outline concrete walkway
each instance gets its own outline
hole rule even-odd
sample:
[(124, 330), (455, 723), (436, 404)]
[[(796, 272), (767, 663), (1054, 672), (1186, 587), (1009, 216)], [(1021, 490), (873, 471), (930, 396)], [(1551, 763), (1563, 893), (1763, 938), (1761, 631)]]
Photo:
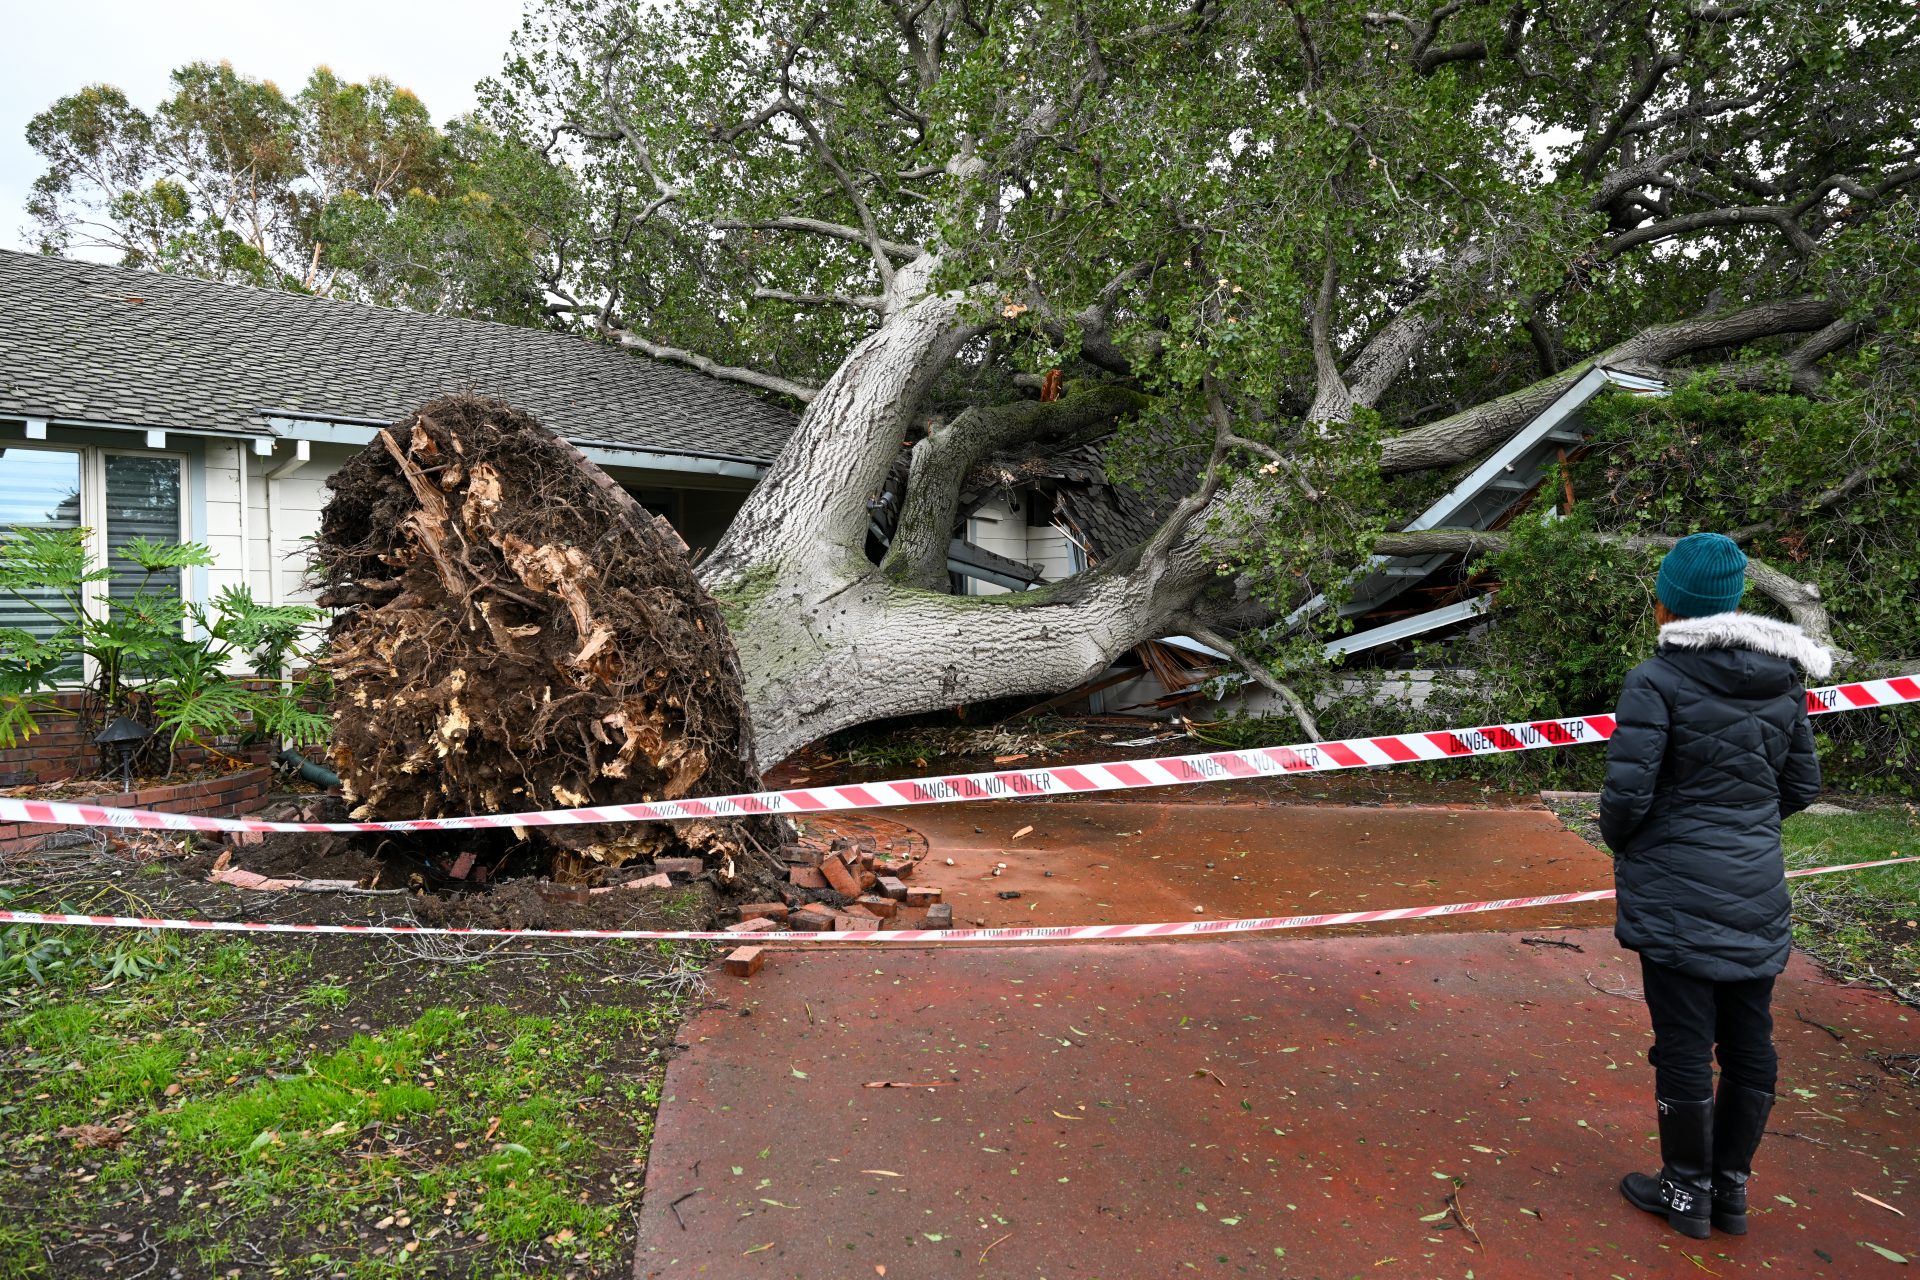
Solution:
[[(716, 1001), (684, 1030), (689, 1050), (671, 1066), (652, 1150), (635, 1267), (638, 1276), (945, 1279), (949, 1277), (1400, 1276), (1906, 1275), (1860, 1242), (1920, 1255), (1920, 1096), (1867, 1059), (1920, 1044), (1920, 1016), (1877, 993), (1836, 987), (1798, 959), (1780, 987), (1782, 1100), (1760, 1162), (1753, 1234), (1687, 1242), (1618, 1199), (1618, 1175), (1657, 1163), (1637, 968), (1602, 929), (1551, 935), (1578, 948), (1528, 944), (1532, 920), (1489, 915), (1482, 922), (1529, 930), (1408, 936), (1208, 940), (1187, 944), (784, 952), (748, 984), (719, 979)], [(1477, 885), (1440, 876), (1441, 888), (1334, 886), (1312, 900), (1334, 908), (1394, 888), (1392, 903), (1482, 896)], [(1253, 849), (1307, 810), (1174, 814), (1182, 831), (1250, 819)], [(1481, 843), (1481, 858), (1538, 859), (1538, 851)], [(1242, 912), (1209, 892), (1209, 914)], [(1259, 907), (1299, 909), (1298, 900), (1263, 897)], [(1456, 837), (1473, 843), (1472, 817), (1461, 817)]]

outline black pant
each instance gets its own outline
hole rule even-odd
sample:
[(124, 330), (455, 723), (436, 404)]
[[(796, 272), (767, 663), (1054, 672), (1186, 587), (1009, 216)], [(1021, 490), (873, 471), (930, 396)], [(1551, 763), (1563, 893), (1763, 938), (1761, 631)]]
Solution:
[(1775, 979), (1771, 977), (1727, 982), (1703, 980), (1641, 958), (1645, 997), (1656, 1041), (1647, 1058), (1656, 1070), (1656, 1096), (1676, 1102), (1699, 1101), (1713, 1096), (1712, 1061), (1716, 1048), (1724, 1083), (1771, 1094), (1777, 1084), (1777, 1057), (1772, 1039), (1771, 997)]

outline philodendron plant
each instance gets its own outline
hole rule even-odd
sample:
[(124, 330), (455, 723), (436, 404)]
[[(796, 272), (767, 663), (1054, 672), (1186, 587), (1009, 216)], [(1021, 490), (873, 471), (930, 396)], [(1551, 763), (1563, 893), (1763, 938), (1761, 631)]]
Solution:
[[(325, 615), (309, 606), (260, 604), (244, 586), (227, 586), (208, 604), (188, 601), (163, 578), (213, 564), (209, 549), (198, 543), (163, 543), (135, 537), (115, 548), (112, 555), (138, 572), (137, 579), (95, 562), (88, 531), (17, 528), (0, 537), (0, 599), (10, 598), (12, 614), (39, 614), (39, 625), (0, 627), (0, 748), (17, 745), (41, 730), (40, 718), (61, 710), (56, 695), (76, 689), (84, 692), (78, 715), (91, 728), (125, 715), (152, 731), (146, 765), (171, 771), (175, 751), (189, 743), (219, 755), (218, 740), (260, 735), (292, 747), (325, 741), (330, 722), (312, 709), (319, 670), (303, 647), (304, 629)], [(117, 578), (123, 590), (107, 592), (93, 586)]]

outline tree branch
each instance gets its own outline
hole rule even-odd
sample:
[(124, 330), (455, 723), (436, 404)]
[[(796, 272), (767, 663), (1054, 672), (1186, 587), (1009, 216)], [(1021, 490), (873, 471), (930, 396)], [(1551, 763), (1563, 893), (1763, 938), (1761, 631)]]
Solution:
[(1736, 312), (1654, 326), (1591, 359), (1513, 393), (1386, 439), (1382, 446), (1381, 470), (1389, 474), (1449, 465), (1472, 458), (1519, 430), (1595, 365), (1617, 367), (1656, 376), (1666, 375), (1666, 363), (1697, 350), (1733, 346), (1778, 334), (1820, 330), (1837, 318), (1838, 306), (1821, 298), (1805, 297), (1758, 304)]
[[(717, 230), (773, 230), (813, 234), (863, 245), (870, 243), (866, 232), (859, 228), (816, 218), (799, 216), (781, 216), (775, 218), (751, 220), (717, 219), (708, 224)], [(881, 250), (890, 256), (910, 259), (922, 256), (926, 251), (923, 245), (884, 239), (878, 242)]]
[(962, 483), (975, 466), (996, 453), (1023, 443), (1045, 440), (1066, 448), (1111, 431), (1115, 419), (1145, 405), (1145, 396), (1107, 383), (1077, 388), (1056, 402), (1025, 401), (968, 409), (947, 423), (935, 426), (913, 446), (901, 515), (881, 570), (900, 583), (938, 590), (946, 580), (946, 551), (956, 526)]
[(681, 364), (722, 380), (731, 381), (790, 396), (803, 402), (809, 402), (818, 394), (819, 388), (792, 380), (750, 369), (723, 365), (703, 355), (652, 342), (626, 329), (602, 322), (595, 326), (602, 335), (655, 359)]
[[(1797, 581), (1764, 561), (1749, 556), (1745, 576), (1761, 594), (1786, 610), (1794, 622), (1814, 641), (1832, 650), (1838, 663), (1852, 663), (1853, 655), (1836, 645), (1817, 586)], [(1375, 552), (1385, 556), (1419, 556), (1443, 553), (1473, 554), (1482, 551), (1500, 551), (1510, 544), (1511, 534), (1495, 531), (1442, 529), (1384, 534), (1375, 540)], [(1640, 552), (1671, 549), (1679, 539), (1671, 537), (1595, 533), (1596, 540)]]
[(884, 299), (876, 295), (850, 295), (835, 293), (799, 293), (765, 287), (757, 287), (751, 296), (758, 300), (780, 301), (803, 306), (831, 305), (872, 311), (877, 313), (883, 310)]
[(1183, 629), (1196, 640), (1227, 655), (1252, 680), (1284, 703), (1311, 741), (1321, 741), (1323, 736), (1309, 707), (1296, 691), (1276, 677), (1269, 668), (1247, 656), (1227, 638), (1203, 625), (1196, 619), (1188, 618)]

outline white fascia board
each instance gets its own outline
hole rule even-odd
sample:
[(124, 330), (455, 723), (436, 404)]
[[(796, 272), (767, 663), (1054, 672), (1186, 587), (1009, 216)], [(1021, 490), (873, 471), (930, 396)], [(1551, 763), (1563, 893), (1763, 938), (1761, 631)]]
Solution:
[(48, 427), (80, 430), (139, 433), (152, 448), (163, 449), (167, 436), (231, 440), (272, 440), (271, 436), (255, 431), (236, 430), (228, 431), (172, 426), (53, 417), (28, 417), (20, 415), (0, 415), (0, 423), (21, 423), (28, 439), (45, 440)]
[(1405, 527), (1410, 531), (1449, 527), (1459, 512), (1596, 396), (1611, 386), (1640, 395), (1664, 395), (1666, 387), (1660, 380), (1595, 365), (1432, 506)]
[(1445, 527), (1492, 483), (1610, 383), (1608, 372), (1596, 366), (1591, 368), (1439, 500), (1406, 526), (1408, 532)]
[[(597, 465), (735, 478), (756, 481), (765, 474), (766, 466), (748, 462), (679, 454), (668, 454), (601, 443), (575, 444), (581, 454)], [(268, 416), (266, 420), (276, 435), (289, 439), (360, 447), (373, 442), (379, 428), (363, 424)]]
[(1232, 661), (1231, 656), (1186, 635), (1172, 635), (1158, 638), (1159, 643), (1175, 647), (1223, 661)]
[(1486, 613), (1491, 607), (1491, 597), (1483, 595), (1432, 610), (1333, 640), (1324, 647), (1325, 656), (1334, 657), (1359, 652), (1412, 637)]

